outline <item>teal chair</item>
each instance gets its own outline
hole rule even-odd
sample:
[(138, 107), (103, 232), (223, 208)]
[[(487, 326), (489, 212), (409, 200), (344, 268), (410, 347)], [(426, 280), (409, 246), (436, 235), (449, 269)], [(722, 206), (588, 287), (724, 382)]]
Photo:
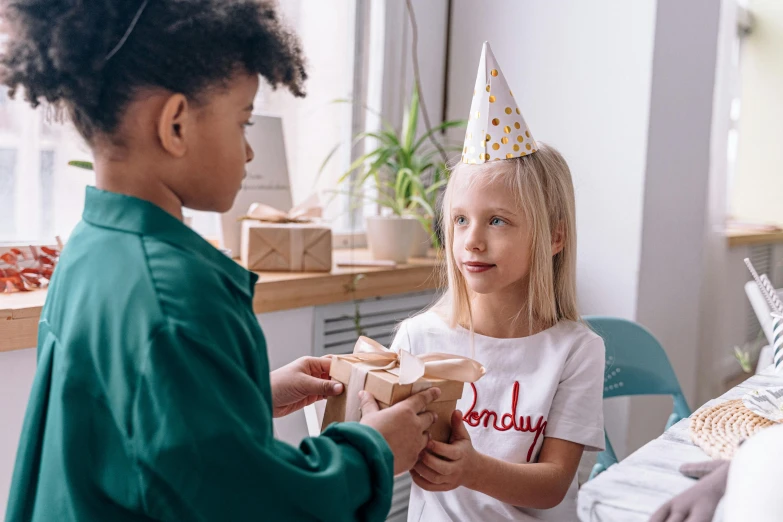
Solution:
[[(604, 398), (639, 395), (671, 395), (673, 399), (673, 410), (666, 425), (667, 429), (683, 418), (689, 417), (691, 413), (666, 353), (660, 344), (650, 332), (640, 325), (627, 320), (609, 317), (586, 317), (585, 320), (592, 329), (604, 339), (606, 351), (606, 363), (604, 385)], [(618, 461), (609, 439), (605, 437), (606, 450), (598, 454), (597, 462), (593, 468), (590, 480)]]

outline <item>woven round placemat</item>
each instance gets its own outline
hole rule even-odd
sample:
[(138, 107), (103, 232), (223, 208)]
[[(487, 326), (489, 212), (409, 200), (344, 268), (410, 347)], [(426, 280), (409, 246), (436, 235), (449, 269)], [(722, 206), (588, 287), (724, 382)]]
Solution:
[(737, 399), (702, 409), (693, 414), (691, 418), (690, 432), (693, 442), (705, 451), (710, 457), (715, 458), (731, 459), (742, 440), (746, 439), (764, 428), (777, 424), (756, 414), (745, 407), (741, 399)]

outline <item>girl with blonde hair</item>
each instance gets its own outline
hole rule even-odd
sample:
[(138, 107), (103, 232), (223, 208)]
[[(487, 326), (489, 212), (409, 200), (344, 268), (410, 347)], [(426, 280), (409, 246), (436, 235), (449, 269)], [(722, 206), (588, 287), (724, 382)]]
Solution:
[(574, 191), (568, 164), (553, 147), (534, 141), (488, 46), (484, 45), (461, 163), (454, 170), (444, 195), (442, 221), (445, 240), (447, 291), (431, 310), (403, 322), (393, 344), (395, 350), (408, 350), (415, 354), (446, 351), (477, 358), (488, 370), (484, 378), (467, 389), (451, 420), (453, 432), (449, 444), (431, 441), (411, 473), (414, 481), (408, 521), (505, 520), (576, 520), (576, 471), (584, 450), (601, 451), (604, 444), (602, 405), (604, 358), (604, 342), (582, 322), (577, 310), (575, 286), (576, 240)]

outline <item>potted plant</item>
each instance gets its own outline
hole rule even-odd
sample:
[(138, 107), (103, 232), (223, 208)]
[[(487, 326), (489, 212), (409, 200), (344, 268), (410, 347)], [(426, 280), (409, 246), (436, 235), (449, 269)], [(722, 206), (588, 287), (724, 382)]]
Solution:
[[(370, 150), (355, 160), (337, 182), (348, 182), (352, 184), (352, 193), (361, 195), (366, 183), (371, 180), (375, 187), (376, 195), (362, 195), (363, 200), (369, 199), (375, 202), (381, 210), (379, 216), (366, 216), (366, 228), (368, 244), (374, 258), (404, 262), (410, 257), (423, 257), (431, 245), (439, 246), (434, 231), (434, 226), (438, 193), (448, 180), (448, 170), (443, 157), (444, 149), (433, 147), (430, 142), (436, 133), (452, 127), (466, 126), (463, 120), (446, 121), (428, 130), (421, 136), (417, 138), (420, 105), (418, 91), (414, 87), (400, 133), (384, 121), (382, 130), (357, 134), (353, 141), (353, 146), (365, 143), (367, 139), (374, 140)], [(325, 159), (322, 170), (336, 151), (339, 145)], [(444, 150), (458, 151), (459, 147), (448, 147)]]

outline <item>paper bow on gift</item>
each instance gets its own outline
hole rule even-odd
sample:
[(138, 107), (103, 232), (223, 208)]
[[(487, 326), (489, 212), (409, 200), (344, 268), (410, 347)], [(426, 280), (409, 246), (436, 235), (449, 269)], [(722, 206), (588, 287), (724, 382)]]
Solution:
[(383, 346), (379, 343), (369, 338), (362, 336), (357, 340), (353, 354), (346, 356), (335, 356), (339, 358), (346, 357), (359, 360), (367, 366), (370, 371), (378, 371), (385, 370), (398, 376), (400, 385), (413, 384), (425, 375), (433, 378), (465, 382), (474, 382), (480, 379), (485, 373), (485, 368), (475, 360), (457, 355), (442, 353), (429, 353), (416, 356), (405, 350), (401, 350), (399, 354)]
[(304, 201), (287, 212), (282, 211), (268, 205), (257, 203), (252, 203), (246, 216), (239, 218), (242, 220), (255, 220), (274, 223), (309, 223), (322, 217), (322, 207), (319, 202), (318, 194), (314, 194)]
[(351, 374), (345, 390), (346, 398), (345, 416), (344, 421), (358, 421), (361, 417), (358, 394), (364, 389), (368, 373), (374, 371), (386, 371), (398, 376), (400, 385), (412, 385), (412, 393), (417, 393), (431, 387), (431, 382), (420, 379), (426, 375), (431, 378), (463, 382), (475, 382), (485, 374), (485, 368), (475, 360), (453, 354), (437, 353), (429, 353), (418, 356), (402, 349), (399, 354), (366, 337), (361, 336), (357, 341), (353, 354), (334, 357), (352, 361)]

